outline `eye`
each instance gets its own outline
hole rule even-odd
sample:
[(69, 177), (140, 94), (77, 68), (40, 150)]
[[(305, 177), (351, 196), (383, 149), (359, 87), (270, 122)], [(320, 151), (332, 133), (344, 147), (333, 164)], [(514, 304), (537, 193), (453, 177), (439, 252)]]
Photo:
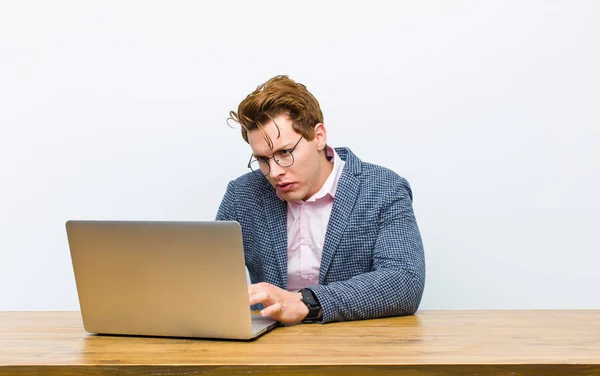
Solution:
[(269, 162), (268, 160), (270, 159), (266, 157), (259, 157), (256, 159), (260, 162), (262, 162), (268, 164)]
[(279, 151), (278, 154), (282, 156), (285, 156), (291, 153), (291, 150), (287, 149), (283, 149)]

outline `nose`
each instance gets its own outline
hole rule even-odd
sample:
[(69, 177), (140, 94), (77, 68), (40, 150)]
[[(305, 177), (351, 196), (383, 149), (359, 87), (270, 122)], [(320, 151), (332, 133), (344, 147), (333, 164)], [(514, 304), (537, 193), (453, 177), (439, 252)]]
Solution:
[(269, 165), (270, 169), (269, 176), (273, 179), (275, 179), (279, 176), (284, 173), (284, 168), (275, 162), (274, 158), (273, 158), (269, 160)]

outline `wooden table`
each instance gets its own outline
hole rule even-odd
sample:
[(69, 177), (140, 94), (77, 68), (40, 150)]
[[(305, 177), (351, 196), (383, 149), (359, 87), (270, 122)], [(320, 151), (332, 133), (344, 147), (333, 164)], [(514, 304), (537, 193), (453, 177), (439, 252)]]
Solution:
[(241, 375), (318, 374), (351, 375), (377, 374), (400, 375), (600, 375), (600, 311), (575, 311), (422, 311), (413, 316), (320, 325), (308, 324), (278, 328), (253, 342), (239, 342), (204, 340), (89, 335), (83, 330), (79, 312), (0, 312), (0, 375), (149, 375)]

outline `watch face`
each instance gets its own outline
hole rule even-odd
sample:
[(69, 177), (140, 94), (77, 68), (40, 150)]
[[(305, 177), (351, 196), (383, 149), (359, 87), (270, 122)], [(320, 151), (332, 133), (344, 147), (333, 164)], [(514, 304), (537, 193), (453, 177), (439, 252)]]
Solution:
[(306, 288), (301, 290), (301, 294), (302, 300), (306, 305), (308, 307), (309, 311), (306, 317), (302, 321), (306, 323), (313, 322), (317, 321), (321, 314), (321, 307), (313, 293), (312, 290)]
[(308, 289), (303, 289), (302, 292), (302, 301), (311, 306), (317, 306), (318, 304), (314, 296), (312, 291)]

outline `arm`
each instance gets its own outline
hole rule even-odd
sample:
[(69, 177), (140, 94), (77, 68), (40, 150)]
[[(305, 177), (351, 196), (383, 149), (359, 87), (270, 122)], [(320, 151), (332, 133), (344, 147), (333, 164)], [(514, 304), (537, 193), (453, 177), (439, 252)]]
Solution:
[(310, 286), (317, 297), (323, 310), (322, 322), (341, 321), (414, 314), (418, 307), (424, 290), (425, 268), (423, 245), (412, 208), (412, 194), (407, 182), (402, 178), (394, 189), (394, 193), (382, 209), (377, 238), (373, 250), (373, 263), (371, 271), (354, 277), (346, 281), (334, 282), (327, 285)]
[[(219, 207), (216, 218), (217, 221), (233, 221), (237, 220), (235, 210), (235, 186), (233, 180), (228, 184), (226, 192)], [(261, 294), (257, 300), (253, 295), (260, 291), (264, 290), (260, 288), (264, 285), (272, 286), (276, 290), (275, 286), (270, 285), (263, 283), (264, 284), (259, 284), (257, 288), (252, 287), (258, 285), (249, 285), (248, 289), (250, 309), (255, 310), (261, 310), (265, 307), (260, 302), (269, 298), (274, 298), (275, 294), (271, 293), (264, 296)], [(276, 314), (271, 307), (271, 310), (266, 312), (264, 315)]]
[(217, 221), (231, 221), (235, 220), (235, 203), (234, 199), (235, 195), (235, 189), (234, 184), (232, 181), (228, 184), (226, 192), (218, 210), (216, 218)]

